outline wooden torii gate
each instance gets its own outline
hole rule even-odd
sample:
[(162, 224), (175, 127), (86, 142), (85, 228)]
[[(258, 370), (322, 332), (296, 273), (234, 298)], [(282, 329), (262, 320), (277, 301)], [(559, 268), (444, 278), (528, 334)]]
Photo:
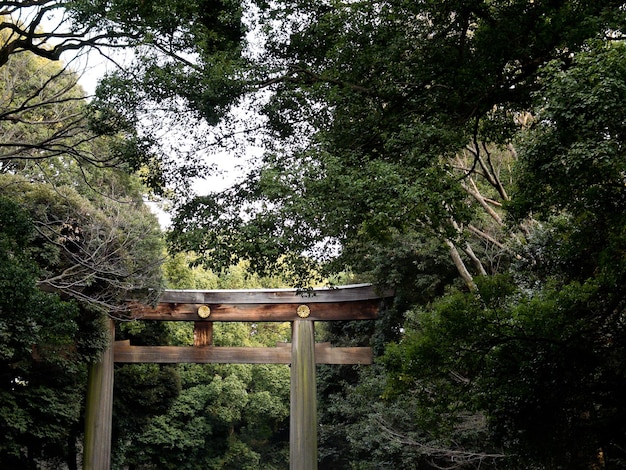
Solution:
[[(317, 435), (316, 364), (372, 364), (372, 352), (370, 347), (333, 347), (328, 343), (314, 343), (314, 321), (369, 320), (377, 318), (381, 299), (393, 295), (389, 292), (380, 293), (370, 284), (363, 284), (300, 292), (294, 289), (215, 290), (209, 291), (165, 290), (156, 308), (134, 304), (133, 311), (139, 320), (176, 321), (194, 321), (194, 346), (133, 346), (127, 341), (114, 341), (115, 321), (109, 321), (111, 341), (100, 362), (93, 364), (90, 370), (86, 406), (83, 470), (110, 470), (114, 363), (262, 363), (291, 364), (290, 417), (290, 470), (317, 470)], [(292, 322), (292, 342), (274, 347), (217, 347), (212, 344), (212, 324), (219, 321), (238, 322)]]

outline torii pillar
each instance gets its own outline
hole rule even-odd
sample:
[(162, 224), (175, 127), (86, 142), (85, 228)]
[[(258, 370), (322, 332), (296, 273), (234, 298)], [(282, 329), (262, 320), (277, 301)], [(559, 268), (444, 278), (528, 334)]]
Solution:
[[(215, 290), (211, 291), (166, 290), (156, 308), (135, 304), (131, 305), (134, 318), (141, 320), (174, 321), (194, 321), (194, 347), (160, 346), (133, 346), (127, 341), (112, 342), (112, 346), (104, 355), (102, 363), (91, 367), (96, 372), (89, 386), (87, 402), (103, 406), (87, 406), (84, 457), (84, 470), (110, 470), (111, 410), (113, 391), (112, 363), (260, 363), (291, 364), (290, 470), (317, 470), (317, 431), (316, 364), (372, 364), (372, 350), (367, 347), (332, 347), (327, 343), (314, 343), (314, 321), (369, 320), (377, 318), (381, 298), (393, 296), (391, 292), (379, 293), (369, 283), (328, 289), (317, 289), (301, 292), (294, 289)], [(212, 324), (217, 321), (269, 322), (292, 322), (292, 343), (263, 348), (239, 347), (217, 347), (212, 345)]]
[(317, 470), (317, 406), (316, 383), (316, 370), (314, 332), (313, 321), (295, 320), (292, 327), (292, 345), (290, 399), (290, 470)]

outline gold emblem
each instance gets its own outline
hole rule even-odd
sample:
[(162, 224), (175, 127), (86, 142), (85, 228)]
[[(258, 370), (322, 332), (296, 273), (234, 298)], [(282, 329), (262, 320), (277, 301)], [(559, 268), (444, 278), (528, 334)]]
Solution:
[(297, 315), (301, 318), (305, 318), (309, 316), (310, 314), (310, 310), (308, 306), (306, 305), (300, 305), (297, 309)]
[(209, 317), (211, 313), (211, 308), (205, 305), (203, 305), (198, 308), (197, 313), (199, 317), (205, 319)]

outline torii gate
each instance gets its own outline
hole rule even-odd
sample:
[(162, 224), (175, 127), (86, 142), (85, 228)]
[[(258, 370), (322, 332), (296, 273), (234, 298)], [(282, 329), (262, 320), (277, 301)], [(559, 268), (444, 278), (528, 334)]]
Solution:
[[(110, 470), (114, 363), (264, 363), (291, 364), (290, 415), (290, 470), (317, 470), (317, 441), (316, 364), (372, 364), (372, 352), (370, 347), (333, 347), (328, 343), (314, 343), (314, 321), (357, 320), (377, 319), (381, 298), (393, 296), (390, 292), (379, 293), (369, 283), (335, 288), (314, 289), (301, 292), (293, 289), (213, 290), (207, 291), (165, 290), (156, 308), (140, 305), (133, 305), (134, 316), (141, 320), (174, 321), (194, 321), (194, 346), (133, 346), (127, 341), (114, 341), (115, 321), (109, 320), (111, 342), (100, 362), (93, 364), (90, 368), (86, 407), (83, 470)], [(292, 342), (272, 347), (215, 347), (212, 341), (212, 325), (218, 321), (259, 322), (292, 322)]]

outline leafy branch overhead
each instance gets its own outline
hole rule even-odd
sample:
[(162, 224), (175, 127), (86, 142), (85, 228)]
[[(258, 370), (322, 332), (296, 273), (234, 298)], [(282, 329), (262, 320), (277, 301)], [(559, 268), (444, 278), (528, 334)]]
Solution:
[[(162, 2), (134, 2), (99, 0), (76, 1), (42, 0), (44, 1), (0, 2), (0, 14), (3, 18), (0, 28), (5, 36), (0, 53), (0, 66), (5, 65), (11, 55), (26, 52), (54, 61), (59, 60), (65, 52), (92, 48), (104, 53), (110, 49), (126, 49), (140, 46), (153, 47), (162, 53), (176, 57), (198, 51), (200, 38), (204, 42), (200, 45), (208, 52), (218, 50), (230, 41), (238, 41), (242, 32), (238, 8), (216, 1), (185, 2), (174, 0)], [(185, 60), (186, 65), (194, 65), (191, 61)]]
[[(168, 145), (165, 136), (173, 122), (183, 123), (171, 113), (186, 113), (189, 117), (187, 131), (198, 125), (198, 112), (214, 124), (237, 99), (241, 85), (234, 75), (236, 67), (243, 65), (240, 43), (245, 31), (240, 5), (211, 1), (190, 2), (50, 1), (32, 2), (0, 2), (0, 70), (4, 77), (0, 119), (5, 135), (0, 141), (0, 165), (8, 169), (21, 161), (61, 156), (78, 159), (81, 163), (120, 167), (132, 172), (142, 169), (145, 182), (159, 194), (174, 186), (184, 188), (184, 179), (207, 170), (198, 152), (207, 146), (206, 137), (194, 144)], [(99, 92), (87, 103), (77, 81), (97, 55), (109, 64)], [(43, 74), (31, 74), (32, 68), (49, 70)], [(62, 60), (67, 63), (60, 69), (53, 64)]]
[[(588, 48), (588, 41), (618, 34), (624, 18), (617, 2), (457, 2), (333, 2), (286, 1), (259, 5), (261, 51), (253, 59), (253, 84), (264, 96), (256, 110), (265, 118), (266, 154), (244, 184), (221, 194), (204, 196), (180, 207), (171, 237), (176, 247), (195, 250), (216, 243), (219, 249), (206, 249), (207, 263), (221, 263), (229, 249), (234, 257), (267, 259), (273, 251), (275, 261), (289, 253), (297, 266), (318, 251), (322, 261), (331, 253), (340, 253), (337, 269), (360, 262), (361, 256), (350, 251), (373, 238), (381, 242), (417, 230), (426, 230), (442, 239), (465, 282), (471, 286), (473, 276), (491, 272), (503, 258), (481, 259), (467, 240), (486, 242), (492, 251), (516, 252), (506, 239), (515, 236), (504, 225), (503, 204), (508, 203), (511, 171), (518, 154), (513, 137), (528, 124), (534, 96), (543, 87), (541, 68), (555, 59), (570, 68), (575, 52)], [(263, 244), (246, 243), (250, 233), (258, 233)], [(472, 219), (477, 211), (486, 213), (482, 223)], [(245, 207), (246, 217), (235, 209)]]
[[(483, 464), (497, 466), (502, 457), (512, 469), (533, 466), (591, 468), (605, 462), (623, 463), (623, 428), (620, 423), (624, 369), (614, 358), (623, 353), (623, 270), (623, 201), (624, 185), (623, 122), (624, 4), (612, 1), (566, 1), (319, 2), (287, 1), (259, 4), (262, 46), (253, 59), (257, 74), (251, 84), (263, 92), (256, 109), (265, 119), (266, 151), (246, 181), (221, 193), (199, 197), (181, 206), (169, 235), (173, 248), (195, 251), (209, 266), (248, 258), (260, 268), (312, 266), (312, 277), (348, 269), (366, 279), (396, 287), (396, 308), (382, 321), (377, 340), (398, 339), (397, 346), (389, 346), (386, 366), (391, 390), (403, 390), (404, 396), (388, 395), (390, 420), (403, 412), (416, 419), (398, 419), (401, 429), (387, 427), (390, 446), (403, 441), (415, 457), (435, 467), (453, 466), (451, 455), (490, 456)], [(343, 410), (333, 404), (332, 393), (344, 393), (347, 404), (357, 400), (351, 387), (336, 387), (339, 377), (329, 378), (328, 413), (337, 426), (328, 432), (324, 457), (328, 467), (349, 465), (342, 452), (352, 452), (367, 469), (369, 454), (346, 435), (332, 437), (343, 425)], [(397, 455), (380, 450), (386, 465)], [(336, 334), (349, 341), (350, 336), (337, 329)], [(468, 423), (487, 423), (471, 429)]]

